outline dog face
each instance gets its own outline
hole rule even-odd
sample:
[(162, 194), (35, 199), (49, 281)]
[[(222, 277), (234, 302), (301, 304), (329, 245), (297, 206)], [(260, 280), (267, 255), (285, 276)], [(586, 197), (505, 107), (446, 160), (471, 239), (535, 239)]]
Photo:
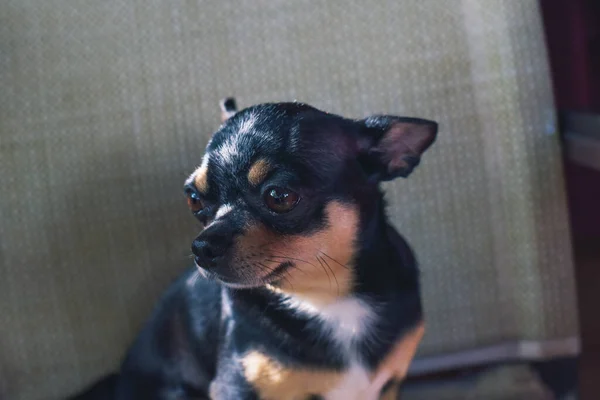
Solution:
[(433, 142), (437, 129), (437, 124), (425, 120), (387, 116), (375, 116), (359, 121), (342, 118), (299, 103), (278, 103), (253, 106), (229, 117), (215, 134), (208, 145), (200, 167), (187, 180), (185, 190), (191, 210), (204, 225), (204, 229), (192, 243), (196, 263), (203, 273), (232, 287), (252, 287), (268, 285), (277, 290), (309, 295), (340, 296), (351, 290), (353, 283), (353, 259), (360, 246), (358, 234), (374, 215), (370, 212), (380, 200), (378, 182), (401, 176), (407, 176), (418, 163), (421, 155)]

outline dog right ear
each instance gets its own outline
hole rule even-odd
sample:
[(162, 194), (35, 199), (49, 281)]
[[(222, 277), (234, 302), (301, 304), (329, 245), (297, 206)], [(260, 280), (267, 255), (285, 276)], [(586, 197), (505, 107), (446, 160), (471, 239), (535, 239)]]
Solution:
[(221, 121), (222, 123), (226, 121), (238, 112), (236, 101), (234, 97), (229, 97), (220, 101), (221, 117)]
[(419, 163), (421, 156), (431, 145), (436, 137), (438, 126), (437, 122), (416, 118), (412, 118), (383, 115), (376, 115), (362, 121), (361, 138), (359, 142), (360, 160), (369, 178), (378, 181), (385, 181), (400, 177), (407, 177)]

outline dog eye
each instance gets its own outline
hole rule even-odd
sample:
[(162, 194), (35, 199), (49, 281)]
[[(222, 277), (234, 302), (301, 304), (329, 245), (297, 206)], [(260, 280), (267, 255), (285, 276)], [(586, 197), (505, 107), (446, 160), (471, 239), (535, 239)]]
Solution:
[(279, 187), (272, 187), (265, 192), (264, 199), (265, 203), (269, 209), (277, 213), (283, 213), (291, 211), (295, 207), (298, 202), (300, 198), (298, 194), (288, 189), (283, 188)]
[(186, 188), (185, 193), (187, 198), (187, 202), (188, 206), (193, 213), (196, 213), (200, 211), (205, 208), (204, 205), (201, 200), (199, 194), (195, 191), (188, 188)]

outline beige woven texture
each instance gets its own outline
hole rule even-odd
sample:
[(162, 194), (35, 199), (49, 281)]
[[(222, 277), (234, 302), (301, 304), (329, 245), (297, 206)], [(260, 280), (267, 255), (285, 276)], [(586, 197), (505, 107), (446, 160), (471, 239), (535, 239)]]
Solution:
[(415, 248), (422, 265), (428, 331), (420, 355), (436, 355), (522, 339), (532, 340), (561, 339), (577, 335), (573, 279), (564, 190), (541, 23), (536, 0), (285, 1), (281, 0), (230, 1), (82, 0), (3, 0), (0, 8), (0, 394), (11, 400), (58, 399), (114, 367), (168, 281), (188, 264), (189, 245), (198, 228), (188, 214), (180, 189), (185, 178), (199, 162), (205, 142), (218, 124), (218, 99), (234, 94), (241, 104), (297, 99), (345, 116), (362, 117), (376, 112), (431, 118), (441, 122), (439, 140), (410, 179), (388, 184), (391, 217)]

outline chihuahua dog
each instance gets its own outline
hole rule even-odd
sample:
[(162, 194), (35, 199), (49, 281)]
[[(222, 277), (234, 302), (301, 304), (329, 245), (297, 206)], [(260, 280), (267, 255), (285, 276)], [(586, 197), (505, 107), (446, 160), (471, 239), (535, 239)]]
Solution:
[(260, 104), (237, 112), (234, 98), (221, 102), (224, 122), (209, 142), (201, 163), (185, 183), (184, 189), (191, 212), (205, 227), (191, 243), (196, 265), (170, 287), (127, 355), (119, 371), (76, 399), (115, 399), (338, 400), (394, 399), (424, 332), (417, 265), (411, 249), (386, 218), (381, 182), (410, 175), (423, 153), (435, 140), (438, 124), (429, 120), (382, 115), (354, 121), (299, 103)]

